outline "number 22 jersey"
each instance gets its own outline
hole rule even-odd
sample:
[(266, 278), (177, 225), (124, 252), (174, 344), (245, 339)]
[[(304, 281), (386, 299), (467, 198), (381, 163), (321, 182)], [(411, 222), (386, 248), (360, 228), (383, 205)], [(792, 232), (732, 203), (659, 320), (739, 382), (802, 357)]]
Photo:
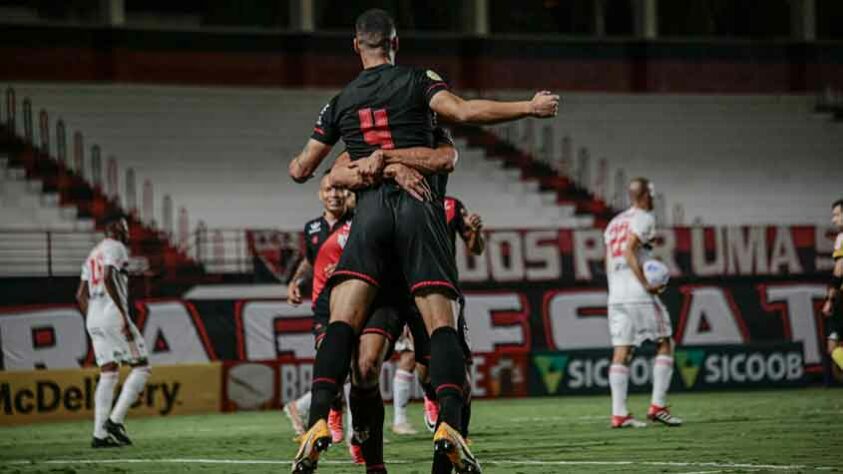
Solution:
[(646, 290), (629, 267), (624, 254), (629, 244), (629, 238), (631, 234), (636, 235), (641, 244), (638, 250), (638, 256), (639, 263), (643, 263), (649, 256), (649, 248), (655, 236), (655, 220), (652, 213), (633, 207), (613, 218), (608, 225), (604, 234), (604, 240), (607, 251), (607, 260), (606, 265), (609, 290), (609, 304), (644, 302), (652, 302), (652, 297)]

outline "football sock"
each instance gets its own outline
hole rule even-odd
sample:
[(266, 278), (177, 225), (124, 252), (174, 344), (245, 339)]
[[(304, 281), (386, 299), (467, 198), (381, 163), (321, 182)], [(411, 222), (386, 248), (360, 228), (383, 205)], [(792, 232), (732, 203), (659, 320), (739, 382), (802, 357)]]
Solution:
[(421, 386), (424, 392), (426, 398), (431, 401), (436, 402), (437, 400), (436, 392), (431, 382), (427, 382), (425, 383), (421, 383)]
[(659, 355), (655, 358), (653, 372), (653, 387), (651, 403), (659, 407), (663, 407), (667, 406), (667, 394), (673, 373), (674, 360), (672, 356), (664, 355)]
[(324, 341), (319, 347), (314, 365), (311, 405), (309, 416), (308, 427), (313, 426), (318, 420), (323, 419), (327, 420), (329, 410), (349, 372), (350, 362), (356, 337), (353, 329), (349, 324), (338, 321), (329, 324)]
[(431, 339), (431, 361), (430, 368), (431, 380), (435, 389), (440, 409), (440, 420), (446, 422), (453, 428), (458, 430), (462, 427), (461, 418), (464, 401), (463, 389), (466, 378), (464, 354), (460, 345), (457, 331), (449, 327), (441, 327), (433, 332)]
[(407, 422), (406, 408), (410, 399), (414, 377), (412, 373), (399, 368), (395, 373), (394, 378), (394, 397), (393, 401), (394, 413), (393, 425), (403, 424)]
[(116, 423), (122, 424), (128, 411), (132, 404), (136, 401), (138, 396), (144, 388), (151, 372), (148, 366), (139, 367), (133, 368), (122, 387), (119, 397), (111, 413), (110, 420)]
[(119, 372), (102, 372), (98, 381), (95, 393), (94, 424), (93, 436), (97, 438), (106, 438), (107, 434), (104, 428), (105, 422), (112, 408), (114, 394), (114, 390), (119, 378)]
[(831, 356), (832, 359), (841, 370), (843, 370), (843, 347), (837, 347), (832, 351)]
[(463, 405), (462, 416), (462, 420), (461, 433), (464, 437), (468, 437), (469, 431), (469, 426), (471, 415), (471, 401), (470, 397), (465, 401), (467, 402)]
[(629, 374), (629, 368), (621, 364), (611, 364), (609, 371), (609, 379), (611, 391), (612, 405), (612, 412), (613, 416), (627, 416), (628, 412), (626, 404)]
[(352, 419), (354, 426), (354, 433), (353, 442), (361, 446), (362, 453), (366, 462), (367, 472), (380, 472), (384, 470), (383, 451), (383, 428), (385, 409), (379, 386), (368, 388), (351, 387), (349, 398), (350, 410), (353, 414)]

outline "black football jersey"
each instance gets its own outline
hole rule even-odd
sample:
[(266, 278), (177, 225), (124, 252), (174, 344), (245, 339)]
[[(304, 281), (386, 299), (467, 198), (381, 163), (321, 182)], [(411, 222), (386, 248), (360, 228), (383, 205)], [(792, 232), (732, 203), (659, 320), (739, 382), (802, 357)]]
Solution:
[[(434, 147), (434, 117), (429, 105), (430, 99), (437, 93), (450, 87), (435, 71), (397, 65), (384, 64), (379, 66), (366, 69), (323, 107), (316, 122), (311, 138), (332, 146), (341, 138), (345, 144), (352, 160), (363, 159), (378, 149), (396, 149), (414, 147)], [(432, 186), (444, 194), (444, 182), (441, 188), (431, 181)]]

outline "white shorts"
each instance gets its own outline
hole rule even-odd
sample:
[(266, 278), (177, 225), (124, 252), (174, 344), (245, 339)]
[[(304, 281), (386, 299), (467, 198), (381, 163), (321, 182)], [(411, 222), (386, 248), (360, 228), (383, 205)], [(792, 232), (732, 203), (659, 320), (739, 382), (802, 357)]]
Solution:
[(643, 341), (648, 340), (654, 341), (672, 336), (672, 327), (668, 311), (662, 302), (656, 297), (651, 302), (617, 303), (608, 305), (608, 319), (612, 346), (640, 346)]
[(134, 337), (132, 341), (128, 341), (122, 330), (122, 324), (88, 325), (87, 330), (92, 342), (97, 366), (113, 363), (137, 364), (141, 359), (147, 359), (148, 355), (144, 340), (135, 325), (130, 320), (129, 327)]

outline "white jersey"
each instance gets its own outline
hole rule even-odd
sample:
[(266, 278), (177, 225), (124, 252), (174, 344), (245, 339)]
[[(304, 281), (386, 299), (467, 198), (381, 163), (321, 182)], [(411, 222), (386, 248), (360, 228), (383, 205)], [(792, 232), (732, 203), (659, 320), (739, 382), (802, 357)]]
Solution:
[(629, 267), (625, 258), (624, 253), (629, 243), (629, 234), (636, 235), (641, 244), (638, 249), (637, 257), (642, 264), (649, 256), (649, 246), (655, 235), (655, 220), (652, 214), (642, 209), (632, 207), (611, 220), (604, 234), (604, 239), (607, 251), (607, 260), (606, 265), (609, 290), (609, 304), (652, 302), (654, 298), (644, 287)]
[(88, 325), (115, 325), (122, 324), (122, 319), (115, 303), (107, 293), (104, 280), (105, 271), (106, 267), (112, 267), (112, 272), (116, 272), (116, 289), (122, 307), (128, 309), (128, 252), (125, 246), (121, 242), (107, 237), (97, 245), (90, 253), (82, 267), (81, 279), (88, 283), (89, 300), (88, 311)]

